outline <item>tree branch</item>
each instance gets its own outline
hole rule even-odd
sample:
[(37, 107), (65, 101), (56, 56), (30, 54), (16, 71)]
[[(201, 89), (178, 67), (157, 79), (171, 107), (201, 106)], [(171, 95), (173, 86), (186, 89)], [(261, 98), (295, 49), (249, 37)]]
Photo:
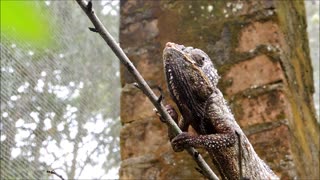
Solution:
[(62, 177), (63, 176), (57, 173), (53, 170), (49, 171), (51, 170), (47, 170), (47, 173), (56, 175), (58, 177), (62, 180), (64, 180), (64, 178)]
[[(161, 102), (158, 102), (158, 98), (148, 85), (141, 75), (137, 70), (129, 59), (125, 54), (118, 44), (113, 38), (109, 32), (108, 32), (94, 12), (91, 0), (87, 3), (83, 0), (76, 0), (76, 1), (86, 14), (93, 24), (94, 28), (91, 28), (91, 32), (94, 29), (94, 32), (99, 33), (100, 35), (105, 41), (123, 64), (135, 79), (143, 93), (148, 97), (158, 111), (158, 112), (165, 121), (168, 126), (175, 132), (173, 133), (179, 134), (182, 132), (174, 121), (171, 117), (167, 112), (166, 109)], [(207, 178), (210, 179), (218, 180), (218, 178), (211, 169), (202, 157), (194, 148), (191, 147), (187, 149), (188, 153), (192, 156)]]

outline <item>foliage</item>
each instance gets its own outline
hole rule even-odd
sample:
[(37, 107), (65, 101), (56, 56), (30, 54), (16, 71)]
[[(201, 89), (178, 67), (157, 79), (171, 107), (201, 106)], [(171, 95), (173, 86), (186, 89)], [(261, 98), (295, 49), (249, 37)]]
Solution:
[[(48, 37), (50, 36), (50, 30), (54, 29), (54, 24), (50, 24), (49, 19), (47, 14), (47, 10), (44, 6), (44, 3), (40, 5), (40, 4), (33, 1), (1, 1), (1, 36), (8, 36), (12, 37), (15, 41), (19, 38), (30, 43), (34, 46), (40, 48), (38, 47), (48, 46), (52, 43)], [(16, 37), (17, 33), (21, 36)]]

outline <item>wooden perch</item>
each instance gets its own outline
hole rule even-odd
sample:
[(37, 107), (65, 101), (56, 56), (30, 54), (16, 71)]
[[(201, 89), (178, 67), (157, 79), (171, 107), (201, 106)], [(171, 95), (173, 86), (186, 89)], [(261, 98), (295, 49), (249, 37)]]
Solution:
[[(151, 89), (132, 63), (120, 47), (103, 25), (99, 19), (94, 12), (91, 0), (87, 3), (83, 0), (76, 0), (76, 1), (86, 14), (93, 24), (95, 28), (90, 28), (90, 30), (97, 33), (101, 36), (116, 55), (120, 61), (128, 70), (135, 79), (139, 86), (139, 87), (143, 92), (150, 100), (158, 111), (158, 112), (164, 120), (166, 120), (167, 125), (177, 134), (181, 134), (181, 131), (177, 125), (168, 113), (162, 103), (157, 100), (159, 99)], [(202, 157), (194, 148), (191, 147), (187, 149), (188, 152), (193, 158), (201, 169), (203, 173), (208, 179), (212, 179), (217, 180), (218, 178), (211, 169)]]

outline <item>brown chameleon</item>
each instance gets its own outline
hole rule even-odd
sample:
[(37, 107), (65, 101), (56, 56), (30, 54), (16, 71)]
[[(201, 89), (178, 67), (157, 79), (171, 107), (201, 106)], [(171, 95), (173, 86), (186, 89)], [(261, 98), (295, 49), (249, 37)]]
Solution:
[[(211, 60), (207, 54), (201, 50), (191, 47), (187, 47), (173, 43), (168, 42), (163, 52), (164, 67), (165, 71), (167, 85), (171, 96), (177, 105), (182, 116), (178, 122), (178, 116), (175, 110), (171, 106), (167, 106), (168, 112), (177, 123), (183, 132), (172, 139), (171, 143), (174, 151), (181, 151), (189, 146), (197, 148), (203, 148), (207, 150), (222, 179), (279, 179), (266, 164), (259, 158), (246, 136), (238, 125), (221, 92), (217, 87), (219, 76)], [(190, 124), (198, 135), (192, 135), (187, 132)]]

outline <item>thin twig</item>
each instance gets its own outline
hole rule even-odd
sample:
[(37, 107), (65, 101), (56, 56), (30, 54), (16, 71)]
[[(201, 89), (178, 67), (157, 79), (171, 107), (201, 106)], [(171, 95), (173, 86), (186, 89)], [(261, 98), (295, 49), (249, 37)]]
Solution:
[(240, 175), (240, 179), (244, 178), (243, 177), (242, 161), (242, 151), (241, 142), (241, 138), (240, 134), (236, 131), (234, 132), (236, 133), (238, 140), (238, 147), (239, 151), (238, 156)]
[[(127, 69), (135, 79), (139, 86), (139, 87), (143, 92), (150, 100), (158, 111), (161, 117), (166, 120), (167, 125), (177, 134), (181, 134), (181, 131), (177, 125), (171, 117), (167, 112), (163, 104), (158, 102), (159, 99), (151, 89), (141, 75), (137, 70), (129, 59), (125, 54), (118, 44), (111, 35), (106, 29), (101, 22), (94, 12), (91, 2), (87, 3), (83, 0), (76, 0), (76, 1), (86, 14), (93, 24), (95, 29), (105, 41), (116, 55), (120, 61)], [(205, 175), (209, 179), (219, 180), (218, 178), (214, 173), (209, 166), (198, 152), (194, 148), (190, 147), (186, 149), (190, 155), (191, 155)], [(194, 154), (199, 154), (198, 156), (194, 156)], [(87, 4), (89, 4), (89, 9), (87, 5)]]
[(66, 180), (62, 177), (63, 176), (57, 173), (53, 170), (49, 171), (51, 170), (47, 170), (47, 173), (56, 175), (57, 176), (62, 180)]

